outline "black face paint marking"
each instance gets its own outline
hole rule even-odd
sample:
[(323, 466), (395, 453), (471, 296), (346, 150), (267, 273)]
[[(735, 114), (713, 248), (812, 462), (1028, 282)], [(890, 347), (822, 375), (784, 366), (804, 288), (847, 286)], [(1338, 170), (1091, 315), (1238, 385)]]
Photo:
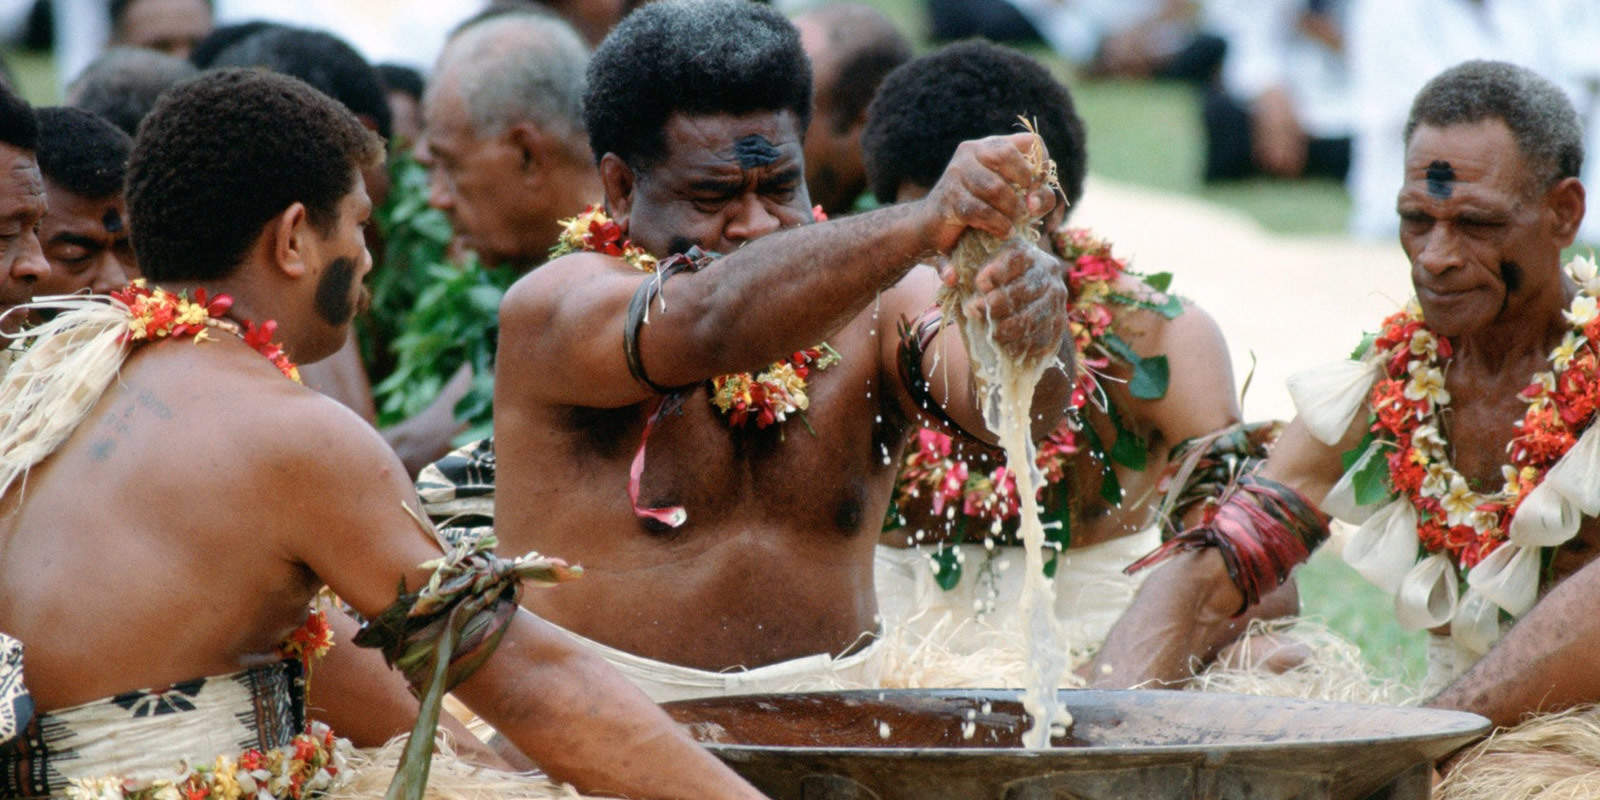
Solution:
[(314, 297), (314, 305), (318, 315), (331, 325), (342, 325), (350, 322), (357, 310), (356, 304), (350, 296), (355, 279), (355, 262), (350, 257), (338, 257), (326, 267), (318, 282)]
[(109, 233), (115, 234), (123, 231), (123, 222), (117, 210), (113, 208), (106, 211), (102, 218), (102, 223), (105, 230)]
[(778, 160), (781, 155), (777, 148), (764, 137), (758, 134), (753, 134), (737, 140), (734, 144), (734, 155), (743, 169), (752, 169), (769, 165)]
[(1502, 280), (1507, 290), (1508, 295), (1514, 293), (1519, 289), (1522, 282), (1523, 274), (1522, 268), (1515, 262), (1507, 260), (1500, 263), (1499, 267)]
[(1449, 161), (1435, 160), (1428, 165), (1425, 175), (1429, 194), (1437, 198), (1446, 199), (1453, 195), (1453, 184), (1457, 178)]

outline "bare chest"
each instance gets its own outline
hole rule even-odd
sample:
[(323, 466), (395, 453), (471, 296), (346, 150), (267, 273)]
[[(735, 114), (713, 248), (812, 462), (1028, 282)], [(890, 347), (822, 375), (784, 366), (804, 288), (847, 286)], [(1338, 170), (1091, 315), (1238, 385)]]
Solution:
[[(1448, 385), (1453, 402), (1440, 416), (1440, 428), (1446, 440), (1452, 464), (1475, 491), (1486, 492), (1498, 491), (1504, 484), (1504, 469), (1512, 465), (1511, 449), (1520, 433), (1517, 423), (1523, 419), (1527, 406), (1513, 389), (1502, 386), (1491, 389), (1487, 384), (1464, 380)], [(1600, 520), (1585, 518), (1577, 534), (1569, 541), (1555, 548), (1546, 573), (1545, 588), (1552, 586), (1590, 562), (1600, 551)]]
[[(890, 411), (871, 353), (842, 349), (842, 363), (810, 374), (805, 381), (805, 407), (786, 410), (783, 420), (761, 426), (752, 415), (741, 424), (715, 402), (716, 387), (709, 382), (641, 407), (602, 412), (582, 411), (569, 418), (567, 461), (613, 475), (629, 474), (643, 448), (637, 483), (639, 504), (650, 507), (683, 507), (691, 520), (679, 533), (689, 534), (712, 527), (793, 527), (851, 535), (879, 527), (888, 499), (894, 468), (904, 442), (905, 424)], [(604, 483), (615, 491), (616, 481)]]
[(1445, 441), (1452, 466), (1478, 491), (1497, 491), (1504, 482), (1502, 467), (1511, 465), (1510, 446), (1518, 433), (1517, 423), (1523, 419), (1528, 407), (1518, 394), (1528, 383), (1533, 372), (1509, 367), (1504, 373), (1505, 377), (1473, 374), (1465, 370), (1452, 370), (1447, 381), (1451, 402), (1438, 410), (1437, 425)]

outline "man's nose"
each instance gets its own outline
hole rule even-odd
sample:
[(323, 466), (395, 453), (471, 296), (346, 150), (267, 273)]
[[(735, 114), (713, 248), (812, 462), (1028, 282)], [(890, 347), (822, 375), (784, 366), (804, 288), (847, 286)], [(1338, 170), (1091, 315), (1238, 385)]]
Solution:
[(18, 256), (11, 264), (10, 277), (30, 285), (50, 273), (50, 266), (43, 253), (41, 244), (35, 231), (30, 230), (24, 234)]
[(1459, 236), (1447, 225), (1435, 225), (1433, 230), (1426, 235), (1415, 259), (1418, 267), (1432, 275), (1439, 275), (1461, 265), (1462, 260)]
[(725, 228), (725, 238), (734, 241), (749, 241), (776, 231), (781, 227), (781, 220), (769, 211), (760, 198), (752, 193), (739, 199), (739, 206)]
[(108, 250), (100, 256), (100, 263), (96, 270), (90, 285), (91, 291), (96, 294), (104, 294), (125, 286), (129, 281), (127, 266), (122, 261), (114, 252)]
[(450, 211), (453, 207), (453, 196), (448, 187), (446, 181), (437, 169), (432, 169), (429, 173), (427, 201), (430, 206), (441, 211)]

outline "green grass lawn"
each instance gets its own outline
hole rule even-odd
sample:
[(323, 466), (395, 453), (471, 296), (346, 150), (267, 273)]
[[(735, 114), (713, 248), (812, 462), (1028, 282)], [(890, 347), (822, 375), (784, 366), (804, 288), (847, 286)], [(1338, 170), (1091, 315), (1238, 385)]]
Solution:
[(16, 78), (22, 94), (29, 102), (39, 106), (56, 104), (61, 99), (50, 54), (36, 51), (8, 50), (3, 52), (6, 63)]

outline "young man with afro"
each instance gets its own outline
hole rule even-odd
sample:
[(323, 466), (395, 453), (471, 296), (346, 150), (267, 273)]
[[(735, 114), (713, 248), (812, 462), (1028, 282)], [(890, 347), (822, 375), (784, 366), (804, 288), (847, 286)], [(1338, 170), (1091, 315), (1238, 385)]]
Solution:
[[(1169, 293), (1161, 280), (1140, 279), (1087, 231), (1068, 228), (1066, 218), (1082, 195), (1086, 166), (1085, 132), (1068, 91), (1043, 66), (1017, 51), (981, 40), (948, 45), (899, 68), (887, 77), (869, 109), (863, 144), (872, 189), (881, 203), (913, 203), (928, 193), (963, 140), (1034, 126), (1050, 148), (1066, 202), (1042, 222), (1043, 241), (1066, 263), (1079, 373), (1069, 412), (1040, 450), (1039, 465), (1050, 481), (1040, 496), (1059, 554), (1051, 560), (1058, 610), (1071, 646), (1080, 655), (1097, 645), (1130, 599), (1137, 582), (1120, 574), (1123, 567), (1160, 543), (1163, 529), (1196, 512), (1188, 484), (1213, 479), (1217, 466), (1256, 451), (1241, 430), (1227, 347), (1216, 324), (1204, 311)], [(908, 623), (926, 635), (945, 614), (968, 621), (951, 647), (977, 649), (994, 628), (1012, 626), (1022, 581), (1021, 554), (1014, 536), (1017, 508), (1002, 455), (973, 444), (943, 426), (922, 431), (907, 455), (878, 562), (879, 603), (889, 624)], [(1190, 480), (1171, 481), (1181, 467)]]

